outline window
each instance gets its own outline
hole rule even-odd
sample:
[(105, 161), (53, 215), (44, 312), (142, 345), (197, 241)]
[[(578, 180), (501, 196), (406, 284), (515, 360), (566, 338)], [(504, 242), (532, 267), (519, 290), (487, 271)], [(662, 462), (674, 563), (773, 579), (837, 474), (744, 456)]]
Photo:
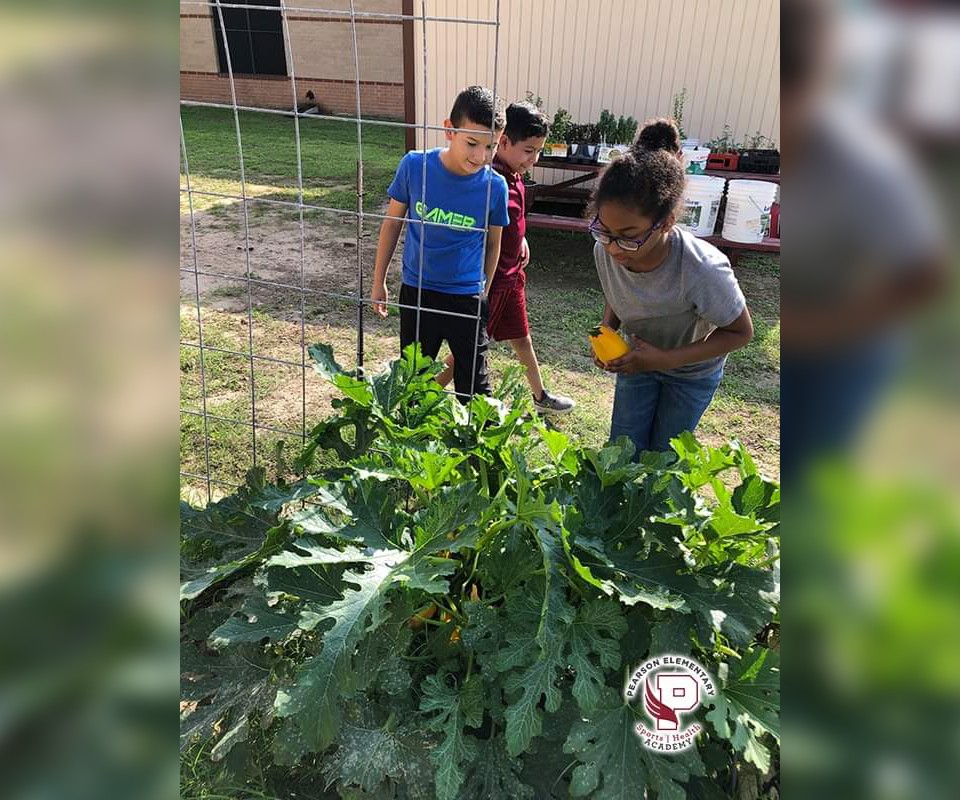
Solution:
[[(277, 6), (278, 11), (222, 7), (223, 22), (226, 28), (226, 37), (229, 44), (231, 64), (235, 74), (267, 75), (287, 75), (287, 70), (279, 0), (224, 0), (234, 5)], [(219, 14), (215, 5), (211, 3), (214, 30), (220, 73), (227, 73), (228, 69)]]

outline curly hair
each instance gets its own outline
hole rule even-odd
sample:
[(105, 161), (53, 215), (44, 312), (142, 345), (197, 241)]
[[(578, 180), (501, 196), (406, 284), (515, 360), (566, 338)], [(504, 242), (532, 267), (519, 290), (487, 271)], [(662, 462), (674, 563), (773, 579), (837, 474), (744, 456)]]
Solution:
[(594, 215), (601, 204), (612, 201), (634, 209), (655, 220), (665, 220), (672, 216), (681, 202), (685, 185), (684, 169), (678, 157), (681, 147), (679, 131), (674, 121), (663, 118), (647, 120), (637, 135), (628, 154), (613, 162), (603, 171), (592, 196), (589, 212)]
[(637, 152), (645, 150), (649, 151), (664, 150), (675, 153), (681, 151), (681, 140), (679, 130), (675, 122), (665, 118), (657, 118), (646, 121), (634, 140), (632, 147)]
[(600, 206), (608, 202), (615, 202), (636, 210), (642, 214), (655, 220), (664, 220), (673, 216), (682, 200), (685, 182), (683, 167), (675, 154), (665, 150), (633, 150), (610, 164), (603, 172), (591, 199), (591, 212), (596, 213)]

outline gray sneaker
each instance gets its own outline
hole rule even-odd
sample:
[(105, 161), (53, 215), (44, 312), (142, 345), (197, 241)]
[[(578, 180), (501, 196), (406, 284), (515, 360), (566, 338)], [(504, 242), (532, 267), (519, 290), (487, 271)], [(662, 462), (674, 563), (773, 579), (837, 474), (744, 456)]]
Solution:
[(574, 400), (568, 397), (561, 395), (552, 395), (545, 388), (543, 394), (539, 399), (534, 398), (534, 405), (536, 410), (542, 414), (562, 414), (567, 413), (573, 409), (576, 404)]

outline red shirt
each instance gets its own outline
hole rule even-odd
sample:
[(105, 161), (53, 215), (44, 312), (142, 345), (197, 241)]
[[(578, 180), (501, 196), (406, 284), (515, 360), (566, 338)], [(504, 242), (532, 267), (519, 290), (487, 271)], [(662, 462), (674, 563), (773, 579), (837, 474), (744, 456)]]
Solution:
[(514, 172), (502, 161), (495, 158), (493, 166), (505, 178), (508, 190), (508, 207), (509, 225), (503, 229), (498, 266), (493, 279), (491, 289), (508, 286), (516, 281), (521, 272), (521, 248), (525, 235), (526, 226), (525, 217), (525, 189), (522, 175)]

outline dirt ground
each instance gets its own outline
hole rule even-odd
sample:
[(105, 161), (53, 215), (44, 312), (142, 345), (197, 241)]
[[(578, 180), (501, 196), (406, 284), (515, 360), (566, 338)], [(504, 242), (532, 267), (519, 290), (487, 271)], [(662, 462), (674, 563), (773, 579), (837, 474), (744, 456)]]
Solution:
[[(253, 286), (255, 308), (271, 297), (276, 301), (304, 286), (309, 294), (319, 292), (343, 296), (357, 296), (357, 241), (355, 220), (327, 214), (306, 215), (302, 240), (297, 212), (250, 203), (246, 224), (239, 203), (195, 213), (196, 266), (201, 273), (214, 273), (225, 277), (200, 274), (199, 279), (202, 305), (208, 308), (235, 312), (247, 309), (247, 264), (253, 279), (290, 286), (290, 290)], [(181, 297), (183, 302), (196, 302), (193, 244), (194, 237), (189, 214), (181, 217)], [(360, 249), (366, 281), (372, 273), (379, 220), (365, 220)], [(317, 305), (324, 295), (313, 294), (311, 305)], [(249, 252), (243, 252), (248, 241)]]

